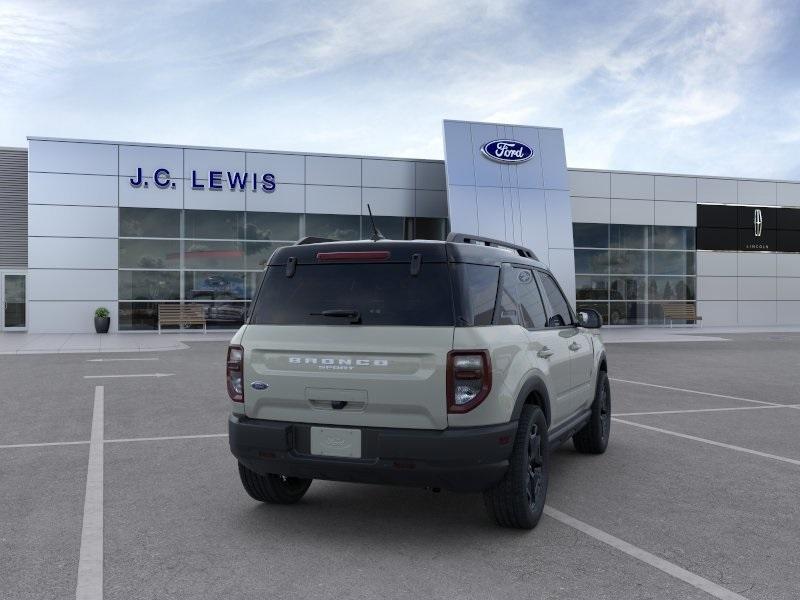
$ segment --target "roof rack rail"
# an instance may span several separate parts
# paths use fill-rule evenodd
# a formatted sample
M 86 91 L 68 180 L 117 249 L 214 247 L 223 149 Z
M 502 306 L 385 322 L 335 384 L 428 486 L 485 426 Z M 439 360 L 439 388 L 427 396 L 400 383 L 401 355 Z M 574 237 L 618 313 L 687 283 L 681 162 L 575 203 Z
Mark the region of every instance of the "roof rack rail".
M 508 249 L 514 251 L 521 256 L 538 261 L 538 257 L 530 249 L 508 242 L 491 238 L 483 237 L 475 235 L 452 232 L 446 238 L 447 243 L 448 242 L 474 244 Z
M 317 237 L 311 236 L 307 236 L 297 241 L 295 245 L 305 245 L 310 244 L 321 243 L 334 242 L 335 240 L 328 238 Z

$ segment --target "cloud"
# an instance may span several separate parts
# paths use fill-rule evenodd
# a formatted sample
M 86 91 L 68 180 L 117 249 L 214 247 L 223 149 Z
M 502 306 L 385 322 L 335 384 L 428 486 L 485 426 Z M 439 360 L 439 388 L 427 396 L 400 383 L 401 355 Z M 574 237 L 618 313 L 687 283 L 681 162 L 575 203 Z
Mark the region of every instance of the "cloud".
M 9 118 L 0 123 L 0 142 L 22 144 L 26 134 L 350 153 L 442 158 L 441 119 L 451 118 L 564 127 L 570 166 L 766 176 L 797 173 L 800 85 L 796 78 L 799 7 L 783 0 L 684 0 L 552 3 L 517 0 L 377 0 L 317 2 L 203 2 L 122 0 L 95 4 L 17 2 L 0 6 L 0 107 Z
M 37 3 L 27 2 L 4 2 L 0 7 L 0 96 L 10 97 L 24 93 L 47 82 L 48 78 L 66 68 L 74 61 L 76 49 L 83 44 L 91 25 L 91 19 L 82 11 L 70 5 L 58 6 L 48 2 Z
M 232 49 L 228 56 L 250 57 L 242 80 L 250 86 L 325 73 L 353 63 L 368 63 L 378 58 L 413 51 L 423 53 L 425 44 L 438 43 L 436 38 L 458 32 L 474 19 L 479 19 L 485 24 L 503 19 L 518 2 L 514 0 L 439 0 L 432 2 L 425 0 L 405 0 L 401 2 L 388 2 L 384 0 L 335 3 L 331 12 L 312 9 L 301 10 L 283 23 L 275 25 L 265 34 L 256 36 L 241 46 Z

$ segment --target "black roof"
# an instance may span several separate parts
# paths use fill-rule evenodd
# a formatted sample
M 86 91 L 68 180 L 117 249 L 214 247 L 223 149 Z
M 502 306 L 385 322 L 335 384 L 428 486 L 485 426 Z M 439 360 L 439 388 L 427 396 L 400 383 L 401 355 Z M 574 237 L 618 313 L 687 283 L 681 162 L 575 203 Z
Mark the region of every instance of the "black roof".
M 409 263 L 413 254 L 419 254 L 423 263 L 440 262 L 452 262 L 497 265 L 504 263 L 522 264 L 547 269 L 546 265 L 535 259 L 535 255 L 528 249 L 503 242 L 475 236 L 464 236 L 460 234 L 451 234 L 446 241 L 430 240 L 396 240 L 322 241 L 315 239 L 305 239 L 292 246 L 281 247 L 275 251 L 269 261 L 269 265 L 285 265 L 290 258 L 294 258 L 298 264 L 316 264 L 318 260 L 317 253 L 346 252 L 387 251 L 391 254 L 388 262 Z M 495 245 L 485 245 L 488 241 Z

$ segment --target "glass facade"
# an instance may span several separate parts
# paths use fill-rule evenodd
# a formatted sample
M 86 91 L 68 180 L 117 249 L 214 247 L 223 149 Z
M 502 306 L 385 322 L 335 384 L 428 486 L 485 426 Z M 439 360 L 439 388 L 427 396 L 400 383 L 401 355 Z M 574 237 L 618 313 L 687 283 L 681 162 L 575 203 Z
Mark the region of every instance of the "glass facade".
M 686 227 L 584 223 L 573 223 L 575 253 L 576 289 L 577 308 L 592 308 L 600 312 L 606 324 L 660 324 L 664 323 L 663 306 L 667 303 L 694 303 L 696 298 L 695 228 Z
M 362 239 L 370 234 L 369 219 L 355 215 L 315 214 L 136 208 L 119 208 L 119 330 L 156 330 L 158 326 L 158 305 L 164 303 L 191 303 L 203 306 L 208 329 L 236 329 L 242 324 L 266 263 L 275 248 L 294 243 L 302 237 L 313 236 L 344 240 Z M 375 216 L 377 226 L 388 239 L 445 239 L 448 230 L 447 219 Z

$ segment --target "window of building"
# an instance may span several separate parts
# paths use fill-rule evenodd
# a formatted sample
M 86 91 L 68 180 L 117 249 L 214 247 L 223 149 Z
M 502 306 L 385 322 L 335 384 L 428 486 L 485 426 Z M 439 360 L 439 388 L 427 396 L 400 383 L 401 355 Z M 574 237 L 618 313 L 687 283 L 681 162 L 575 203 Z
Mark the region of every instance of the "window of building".
M 575 223 L 573 227 L 574 245 L 577 248 L 609 248 L 609 228 L 608 224 L 587 223 Z
M 218 241 L 196 240 L 185 240 L 183 257 L 185 269 L 227 269 L 240 270 L 244 268 L 244 243 L 240 241 Z
M 119 270 L 119 286 L 118 291 L 120 300 L 180 300 L 180 271 L 153 271 Z
M 373 216 L 375 224 L 385 238 L 397 240 L 411 239 L 413 234 L 413 218 L 409 217 L 383 216 Z M 372 223 L 368 215 L 363 215 L 361 225 L 364 239 L 372 237 Z
M 648 247 L 648 243 L 651 237 L 651 227 L 644 225 L 611 224 L 609 227 L 609 247 L 613 248 L 630 249 L 643 249 Z
M 608 287 L 609 283 L 608 277 L 604 276 L 594 276 L 580 275 L 576 277 L 576 300 L 609 300 L 609 291 Z
M 246 240 L 269 240 L 292 241 L 300 239 L 300 215 L 293 213 L 255 212 L 247 212 L 246 217 Z
M 180 238 L 180 224 L 181 210 L 122 207 L 119 211 L 119 237 Z
M 663 322 L 663 304 L 671 302 L 694 302 L 696 298 L 695 228 L 686 227 L 587 223 L 574 223 L 573 228 L 575 244 L 576 296 L 578 310 L 592 308 L 600 313 L 608 324 L 642 324 Z M 599 245 L 606 238 L 608 245 L 605 249 Z
M 245 272 L 225 271 L 184 271 L 184 299 L 192 301 L 207 300 L 242 300 L 246 299 L 245 287 L 246 283 L 246 276 Z
M 415 217 L 414 222 L 414 230 L 413 239 L 445 240 L 449 232 L 449 220 L 444 218 Z
M 598 274 L 602 273 L 607 274 L 609 271 L 609 252 L 607 249 L 601 250 L 596 250 L 580 249 L 576 248 L 575 253 L 576 273 Z
M 245 216 L 244 212 L 230 211 L 202 210 L 186 210 L 184 214 L 184 237 L 199 239 L 243 239 L 245 228 Z
M 314 214 L 307 214 L 305 218 L 306 230 L 305 235 L 336 240 L 356 240 L 361 239 L 360 230 L 360 216 L 356 215 Z
M 360 239 L 369 232 L 360 215 L 308 214 L 273 212 L 157 209 L 124 207 L 119 209 L 119 330 L 157 329 L 158 304 L 169 302 L 202 304 L 209 328 L 235 329 L 243 322 L 249 303 L 261 281 L 266 263 L 276 248 L 293 243 L 304 236 L 328 237 L 334 239 Z M 395 239 L 427 238 L 445 239 L 448 229 L 448 219 L 378 216 L 375 221 L 386 236 Z
M 119 239 L 119 268 L 125 268 L 144 269 L 148 270 L 155 269 L 176 269 L 180 267 L 180 242 L 176 240 L 126 239 Z

